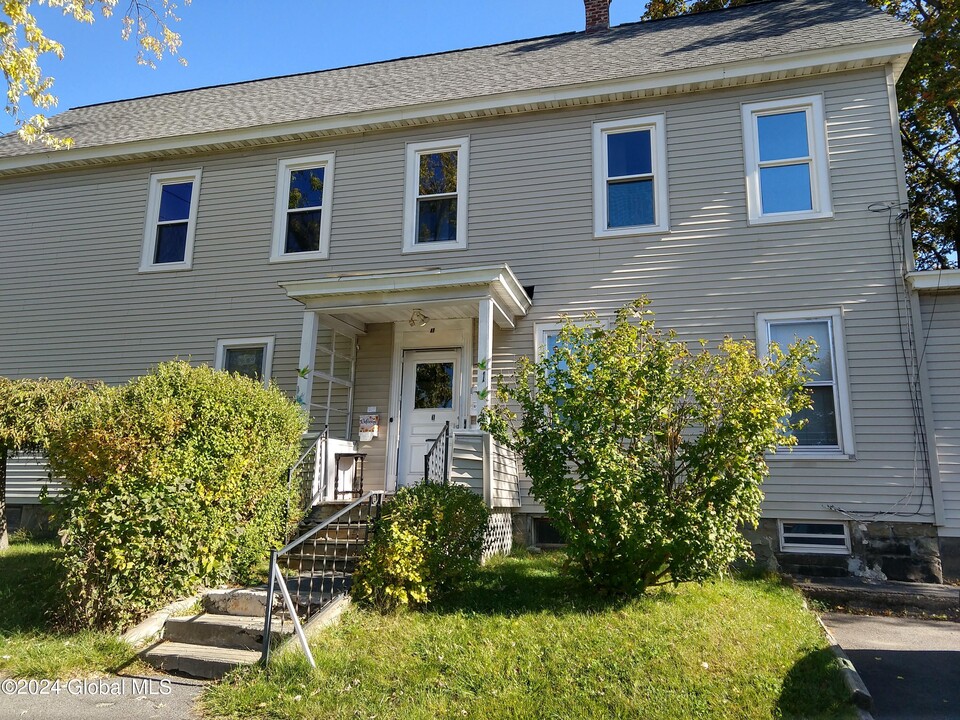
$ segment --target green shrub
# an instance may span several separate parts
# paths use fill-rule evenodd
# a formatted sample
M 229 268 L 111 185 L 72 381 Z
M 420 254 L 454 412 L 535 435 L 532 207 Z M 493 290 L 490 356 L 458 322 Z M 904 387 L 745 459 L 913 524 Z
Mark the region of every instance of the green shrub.
M 231 579 L 243 582 L 272 547 L 285 535 L 289 494 L 285 471 L 296 459 L 305 425 L 301 409 L 277 390 L 240 376 L 178 362 L 165 363 L 124 386 L 105 388 L 85 399 L 51 438 L 51 466 L 66 482 L 60 508 L 65 570 L 64 596 L 69 599 L 64 618 L 70 626 L 113 629 L 129 623 L 171 599 Z
M 553 352 L 536 362 L 521 357 L 513 386 L 500 381 L 497 402 L 482 419 L 483 427 L 518 453 L 531 480 L 531 492 L 543 505 L 567 543 L 567 553 L 591 585 L 618 593 L 642 592 L 651 585 L 704 579 L 721 572 L 734 560 L 751 553 L 739 527 L 757 522 L 762 498 L 761 485 L 768 472 L 764 454 L 795 441 L 790 432 L 789 415 L 810 404 L 803 385 L 813 352 L 812 343 L 798 343 L 785 354 L 773 347 L 769 356 L 758 357 L 752 342 L 724 339 L 713 353 L 704 345 L 694 354 L 671 333 L 658 331 L 643 299 L 620 310 L 614 327 L 606 328 L 594 319 L 581 325 L 565 322 Z
M 382 513 L 353 576 L 352 594 L 357 599 L 387 611 L 406 606 L 425 605 L 445 593 L 455 589 L 471 577 L 480 565 L 489 513 L 481 497 L 468 488 L 461 486 L 423 483 L 414 487 L 400 489 L 394 498 L 383 505 Z

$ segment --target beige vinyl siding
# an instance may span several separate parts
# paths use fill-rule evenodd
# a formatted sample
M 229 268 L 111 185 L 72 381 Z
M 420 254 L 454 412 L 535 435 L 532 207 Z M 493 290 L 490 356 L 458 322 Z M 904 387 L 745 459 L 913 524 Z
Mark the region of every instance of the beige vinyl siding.
M 517 508 L 521 507 L 520 488 L 520 476 L 517 458 L 511 450 L 497 441 L 489 438 L 491 469 L 491 496 L 490 503 L 492 508 Z
M 925 345 L 924 356 L 928 373 L 933 408 L 937 454 L 943 498 L 945 527 L 940 528 L 941 535 L 960 537 L 960 294 L 920 295 L 923 324 L 922 341 Z
M 358 451 L 366 454 L 364 470 L 364 490 L 384 490 L 387 473 L 386 468 L 387 438 L 400 427 L 398 423 L 392 423 L 389 413 L 389 396 L 393 346 L 393 324 L 367 324 L 367 334 L 358 338 L 357 364 L 355 385 L 353 438 L 359 438 L 359 414 L 367 414 L 368 408 L 375 407 L 380 417 L 379 436 L 368 442 L 358 442 Z
M 50 497 L 57 495 L 62 486 L 61 482 L 51 478 L 44 457 L 33 454 L 24 453 L 8 457 L 6 467 L 6 501 L 8 505 L 34 505 L 39 503 L 44 487 Z
M 453 436 L 451 470 L 451 482 L 465 485 L 482 497 L 484 496 L 484 437 L 481 433 L 466 431 L 454 431 Z
M 675 327 L 687 338 L 755 335 L 756 313 L 817 307 L 843 307 L 857 457 L 854 461 L 777 461 L 767 488 L 766 514 L 774 517 L 837 518 L 826 504 L 867 511 L 884 509 L 904 493 L 914 478 L 913 425 L 897 330 L 898 306 L 886 215 L 867 212 L 869 203 L 899 200 L 893 139 L 884 70 L 876 69 L 619 104 L 472 121 L 258 150 L 111 166 L 0 181 L 0 215 L 5 225 L 0 251 L 0 374 L 99 377 L 116 383 L 174 355 L 212 363 L 217 337 L 276 336 L 273 377 L 293 394 L 303 308 L 286 298 L 278 283 L 344 273 L 508 263 L 524 285 L 536 285 L 533 309 L 515 330 L 495 332 L 495 368 L 511 369 L 516 353 L 533 353 L 533 322 L 588 309 L 606 312 L 643 293 L 650 297 L 662 323 Z M 834 219 L 748 227 L 739 103 L 823 92 L 828 128 Z M 671 233 L 593 240 L 591 122 L 658 114 L 666 114 Z M 404 143 L 470 136 L 469 250 L 402 255 Z M 278 158 L 336 152 L 330 260 L 269 264 Z M 138 275 L 149 172 L 203 167 L 193 271 Z M 367 482 L 383 482 L 385 465 L 393 328 L 373 324 L 359 341 L 355 417 L 374 404 L 381 416 L 381 437 L 360 447 L 368 453 Z M 524 485 L 523 508 L 534 508 Z

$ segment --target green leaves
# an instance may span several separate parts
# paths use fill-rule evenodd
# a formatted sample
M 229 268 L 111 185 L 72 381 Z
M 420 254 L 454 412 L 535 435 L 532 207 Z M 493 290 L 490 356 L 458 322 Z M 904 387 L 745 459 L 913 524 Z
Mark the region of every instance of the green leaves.
M 499 383 L 496 403 L 482 419 L 483 427 L 518 453 L 532 482 L 531 492 L 543 505 L 568 544 L 568 553 L 589 583 L 614 592 L 641 592 L 656 583 L 706 579 L 750 551 L 738 528 L 757 521 L 762 494 L 760 486 L 767 474 L 764 453 L 794 442 L 789 416 L 810 403 L 803 385 L 814 348 L 806 343 L 759 358 L 751 342 L 726 339 L 693 352 L 672 333 L 658 330 L 643 298 L 620 310 L 613 326 L 605 329 L 593 315 L 578 325 L 566 320 L 553 352 L 536 363 L 525 357 L 518 362 L 515 385 Z
M 382 514 L 358 564 L 353 580 L 352 593 L 355 599 L 384 611 L 426 604 L 437 597 L 458 587 L 471 577 L 479 567 L 489 515 L 488 511 L 479 495 L 461 485 L 423 484 L 410 488 L 401 488 L 394 498 L 383 506 Z
M 240 376 L 178 362 L 160 364 L 148 374 L 120 387 L 101 387 L 70 412 L 49 439 L 50 461 L 55 474 L 67 480 L 59 505 L 65 571 L 63 620 L 72 627 L 110 629 L 121 628 L 171 599 L 193 593 L 201 585 L 250 581 L 271 547 L 285 536 L 288 499 L 300 491 L 287 485 L 286 470 L 297 458 L 305 425 L 301 410 L 278 390 Z

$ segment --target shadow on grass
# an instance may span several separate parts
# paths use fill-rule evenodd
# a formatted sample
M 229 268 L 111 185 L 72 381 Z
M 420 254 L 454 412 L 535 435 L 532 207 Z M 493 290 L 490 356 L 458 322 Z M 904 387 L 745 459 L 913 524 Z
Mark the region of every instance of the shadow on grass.
M 513 616 L 529 613 L 547 612 L 556 615 L 598 612 L 622 607 L 636 599 L 601 594 L 583 583 L 564 567 L 565 556 L 558 551 L 520 558 L 497 558 L 481 569 L 478 578 L 463 589 L 439 599 L 430 606 L 429 612 L 440 614 L 467 612 L 490 615 Z M 646 599 L 660 601 L 673 599 L 671 593 L 656 593 Z
M 809 652 L 790 668 L 785 678 L 777 706 L 783 718 L 829 720 L 856 717 L 856 712 L 843 683 L 835 657 L 829 649 L 818 649 Z
M 55 609 L 63 576 L 62 567 L 57 563 L 62 551 L 53 542 L 16 542 L 7 551 L 0 553 L 0 634 L 23 632 L 46 632 L 50 626 L 50 614 Z

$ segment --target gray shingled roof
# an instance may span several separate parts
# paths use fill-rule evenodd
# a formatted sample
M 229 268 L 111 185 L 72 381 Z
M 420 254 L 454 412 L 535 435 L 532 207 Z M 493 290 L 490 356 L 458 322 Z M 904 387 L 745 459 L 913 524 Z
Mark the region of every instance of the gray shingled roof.
M 311 73 L 192 90 L 71 109 L 51 119 L 51 130 L 74 137 L 76 149 L 243 128 L 492 95 L 655 74 L 667 71 L 701 68 L 724 62 L 758 59 L 807 50 L 836 48 L 870 41 L 909 38 L 916 32 L 894 19 L 868 6 L 861 0 L 774 0 L 738 8 L 652 22 L 632 23 L 591 35 L 581 32 Z M 45 151 L 40 145 L 27 146 L 11 135 L 0 137 L 0 156 L 10 157 Z

